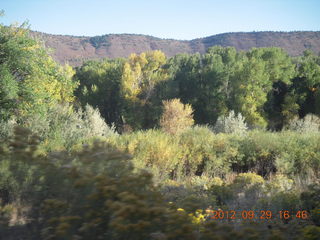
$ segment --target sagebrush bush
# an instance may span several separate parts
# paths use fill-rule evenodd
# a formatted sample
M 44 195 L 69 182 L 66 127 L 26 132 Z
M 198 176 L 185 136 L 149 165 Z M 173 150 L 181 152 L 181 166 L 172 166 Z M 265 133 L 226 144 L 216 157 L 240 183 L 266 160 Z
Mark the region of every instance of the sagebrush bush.
M 228 135 L 216 135 L 207 127 L 199 126 L 195 126 L 178 135 L 173 135 L 157 130 L 138 131 L 130 134 L 121 135 L 117 138 L 109 139 L 110 143 L 119 148 L 128 152 L 133 155 L 133 161 L 136 168 L 146 168 L 154 173 L 156 179 L 160 180 L 164 178 L 177 179 L 183 179 L 190 176 L 206 174 L 211 177 L 224 175 L 230 171 L 230 166 L 237 154 L 237 145 L 230 141 Z
M 15 127 L 13 136 L 7 139 L 0 147 L 0 199 L 3 205 L 10 204 L 15 209 L 14 214 L 8 216 L 10 222 L 14 221 L 14 223 L 18 225 L 28 223 L 28 219 L 34 219 L 36 225 L 38 220 L 39 219 L 35 219 L 38 214 L 38 212 L 31 210 L 35 206 L 40 206 L 42 201 L 47 197 L 56 195 L 58 193 L 65 194 L 64 190 L 67 190 L 68 186 L 64 181 L 65 178 L 62 175 L 62 171 L 53 171 L 53 166 L 50 161 L 47 161 L 43 158 L 37 155 L 37 148 L 40 139 L 34 135 L 32 135 L 30 130 L 24 129 L 20 127 Z M 59 189 L 53 186 L 60 186 Z
M 83 113 L 83 122 L 84 126 L 83 126 L 87 132 L 85 137 L 90 137 L 99 136 L 108 137 L 113 136 L 117 134 L 115 128 L 114 124 L 110 127 L 106 124 L 105 120 L 102 117 L 98 109 L 95 109 L 91 106 L 87 104 Z
M 8 137 L 13 135 L 13 132 L 14 128 L 17 124 L 17 122 L 15 118 L 12 118 L 7 121 L 4 120 L 0 121 L 0 138 L 4 139 L 8 138 Z
M 250 171 L 255 172 L 265 177 L 276 171 L 275 162 L 278 156 L 281 151 L 281 141 L 278 135 L 274 133 L 262 131 L 254 130 L 256 131 L 251 131 L 244 137 L 237 139 L 238 146 L 239 152 L 236 159 L 233 163 L 232 167 L 233 171 L 240 172 L 246 172 Z
M 307 114 L 304 118 L 300 119 L 297 117 L 290 121 L 288 125 L 285 129 L 286 129 L 299 132 L 302 133 L 307 132 L 311 132 L 316 133 L 314 132 L 319 132 L 320 128 L 320 118 L 317 116 L 313 114 Z
M 242 135 L 246 132 L 248 128 L 244 117 L 239 112 L 236 116 L 234 112 L 235 111 L 230 111 L 228 115 L 226 116 L 220 116 L 217 120 L 214 127 L 214 131 L 217 133 L 230 133 L 235 134 Z
M 23 125 L 27 127 L 40 137 L 43 142 L 43 146 L 46 150 L 67 149 L 71 149 L 76 144 L 93 137 L 107 137 L 116 136 L 117 134 L 113 125 L 109 127 L 101 116 L 98 109 L 94 109 L 91 105 L 87 105 L 83 111 L 81 108 L 76 111 L 71 104 L 60 104 L 52 107 L 48 111 L 44 116 L 37 114 L 25 117 L 22 121 Z

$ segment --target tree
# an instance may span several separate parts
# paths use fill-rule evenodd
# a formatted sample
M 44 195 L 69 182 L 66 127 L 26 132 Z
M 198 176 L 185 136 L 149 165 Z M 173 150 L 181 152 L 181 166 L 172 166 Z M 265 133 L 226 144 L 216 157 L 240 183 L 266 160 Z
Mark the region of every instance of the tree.
M 0 115 L 0 119 L 6 121 L 14 114 L 13 110 L 17 102 L 18 94 L 18 84 L 17 82 L 12 75 L 5 64 L 1 65 L 0 66 Z
M 138 97 L 138 94 L 141 100 L 146 101 L 149 99 L 155 86 L 158 82 L 166 79 L 166 73 L 162 67 L 166 62 L 166 58 L 163 52 L 156 50 L 157 51 L 146 52 L 139 55 L 133 54 L 130 55 L 128 61 L 124 64 L 123 79 L 123 93 L 126 98 L 134 97 Z
M 162 68 L 166 62 L 166 58 L 163 52 L 158 50 L 156 51 L 146 52 L 139 55 L 131 54 L 128 59 L 123 68 L 123 73 L 121 83 L 121 95 L 123 96 L 125 104 L 124 105 L 125 111 L 122 112 L 122 116 L 125 122 L 136 129 L 150 127 L 155 123 L 157 108 L 152 107 L 151 100 L 157 85 L 158 84 L 168 79 L 168 75 L 165 68 Z
M 187 104 L 185 105 L 181 103 L 179 99 L 173 99 L 171 100 L 163 101 L 163 113 L 160 120 L 160 125 L 163 130 L 171 134 L 177 134 L 181 132 L 187 128 L 192 126 L 194 122 L 192 114 L 193 112 L 191 105 Z
M 284 100 L 281 104 L 284 125 L 286 125 L 297 118 L 302 118 L 311 113 L 312 114 L 320 115 L 320 90 L 319 92 L 320 84 L 320 58 L 316 56 L 310 51 L 305 51 L 304 56 L 295 58 L 296 71 L 296 75 L 292 78 L 290 83 L 287 88 L 286 92 L 284 96 Z
M 284 111 L 294 111 L 294 106 L 287 101 L 289 101 L 288 97 L 286 100 L 286 95 L 291 84 L 291 80 L 296 74 L 295 65 L 293 62 L 291 57 L 281 48 L 272 47 L 270 48 L 261 48 L 256 50 L 259 54 L 265 63 L 266 70 L 269 76 L 269 79 L 272 83 L 272 89 L 268 92 L 267 97 L 267 101 L 264 105 L 263 111 L 265 111 L 268 121 L 268 127 L 271 129 L 281 129 L 283 126 L 286 118 L 283 114 Z M 289 103 L 289 105 L 285 104 Z
M 303 117 L 309 113 L 312 113 L 320 115 L 320 99 L 319 95 L 320 83 L 320 67 L 319 60 L 320 58 L 316 56 L 312 53 L 308 51 L 306 51 L 301 59 L 298 63 L 298 77 L 294 81 L 295 88 L 299 88 L 295 90 L 299 94 L 300 116 Z
M 119 127 L 121 124 L 121 116 L 124 107 L 123 98 L 120 93 L 121 85 L 121 81 L 123 73 L 124 61 L 123 59 L 118 59 L 112 60 L 106 59 L 102 61 L 89 61 L 85 63 L 79 68 L 77 70 L 75 77 L 80 83 L 80 88 L 75 92 L 83 107 L 87 104 L 98 108 L 102 116 L 108 124 L 115 123 Z
M 59 103 L 74 101 L 73 92 L 77 85 L 72 79 L 73 71 L 70 66 L 60 66 L 48 55 L 47 51 L 43 46 L 41 42 L 30 37 L 26 24 L 19 26 L 12 25 L 8 27 L 0 24 L 0 79 L 1 83 L 0 92 L 0 108 L 5 110 L 1 112 L 1 119 L 8 119 L 13 113 L 21 119 L 25 116 L 37 113 L 44 116 L 49 108 Z
M 214 46 L 216 47 L 209 48 L 207 52 L 202 59 L 202 80 L 199 84 L 199 88 L 198 97 L 199 101 L 198 105 L 202 110 L 201 123 L 205 123 L 214 124 L 218 117 L 227 113 L 229 109 L 232 109 L 232 106 L 227 106 L 229 105 L 231 90 L 232 90 L 230 82 L 233 75 L 234 75 L 235 65 L 237 61 L 239 55 L 233 47 L 224 48 L 219 46 Z
M 241 112 L 248 122 L 249 125 L 260 127 L 266 127 L 270 118 L 273 121 L 280 121 L 281 126 L 281 118 L 274 117 L 281 115 L 281 106 L 284 101 L 284 97 L 287 87 L 290 83 L 290 79 L 295 75 L 294 65 L 286 52 L 279 48 L 265 48 L 255 49 L 239 56 L 235 66 L 234 74 L 232 75 L 231 86 L 232 91 L 229 106 L 234 108 L 237 112 Z
M 263 106 L 267 100 L 267 94 L 272 88 L 272 83 L 269 79 L 268 74 L 265 69 L 265 62 L 261 59 L 250 55 L 250 53 L 246 53 L 248 54 L 243 56 L 237 65 L 234 75 L 231 82 L 232 90 L 232 96 L 230 105 L 233 105 L 236 112 L 241 112 L 247 121 L 249 125 L 254 126 L 265 127 L 267 123 L 266 122 L 265 115 L 263 111 Z

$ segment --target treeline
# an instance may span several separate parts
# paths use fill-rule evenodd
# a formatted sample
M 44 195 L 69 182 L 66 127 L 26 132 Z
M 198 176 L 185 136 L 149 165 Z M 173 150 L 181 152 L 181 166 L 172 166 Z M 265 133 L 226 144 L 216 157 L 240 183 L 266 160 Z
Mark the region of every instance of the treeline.
M 320 58 L 309 52 L 305 52 L 303 57 L 290 57 L 284 50 L 277 48 L 265 48 L 253 49 L 247 52 L 237 52 L 234 47 L 225 48 L 217 46 L 209 49 L 205 55 L 195 54 L 191 55 L 181 54 L 169 59 L 160 51 L 147 52 L 139 55 L 133 54 L 127 59 L 92 61 L 86 63 L 77 69 L 75 77 L 81 83 L 76 92 L 77 97 L 83 105 L 88 103 L 99 108 L 102 115 L 109 123 L 116 123 L 117 127 L 126 126 L 133 129 L 146 129 L 156 127 L 159 122 L 162 111 L 162 100 L 177 98 L 186 104 L 191 104 L 194 111 L 195 124 L 207 124 L 214 125 L 219 116 L 226 116 L 231 110 L 242 114 L 251 128 L 267 128 L 273 130 L 280 130 L 292 120 L 297 117 L 302 118 L 308 114 L 320 114 Z
M 34 125 L 30 119 L 44 120 L 52 108 L 60 104 L 73 103 L 75 111 L 88 104 L 98 109 L 108 124 L 114 124 L 119 132 L 158 127 L 163 109 L 163 100 L 179 98 L 182 103 L 191 105 L 195 124 L 208 124 L 213 126 L 219 117 L 227 116 L 231 111 L 241 114 L 250 128 L 267 128 L 271 130 L 280 130 L 296 118 L 303 118 L 309 114 L 320 115 L 320 57 L 308 51 L 301 57 L 290 57 L 284 50 L 277 48 L 265 48 L 253 49 L 247 52 L 237 52 L 234 48 L 212 47 L 204 54 L 181 54 L 169 59 L 160 51 L 146 52 L 139 55 L 133 54 L 126 59 L 107 59 L 100 61 L 90 61 L 75 70 L 68 66 L 61 67 L 48 56 L 47 52 L 38 41 L 30 38 L 24 28 L 1 26 L 1 65 L 0 120 L 6 122 L 11 119 L 29 126 Z

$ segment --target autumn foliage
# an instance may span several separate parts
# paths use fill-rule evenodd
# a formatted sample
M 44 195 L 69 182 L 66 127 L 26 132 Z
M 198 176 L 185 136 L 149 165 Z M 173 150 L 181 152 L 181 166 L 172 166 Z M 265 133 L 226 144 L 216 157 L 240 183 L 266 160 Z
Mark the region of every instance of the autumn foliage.
M 160 125 L 163 130 L 171 134 L 177 134 L 190 127 L 194 124 L 193 116 L 192 115 L 193 111 L 191 106 L 188 104 L 182 104 L 179 99 L 171 99 L 173 100 L 169 100 L 163 101 L 163 113 L 160 120 Z

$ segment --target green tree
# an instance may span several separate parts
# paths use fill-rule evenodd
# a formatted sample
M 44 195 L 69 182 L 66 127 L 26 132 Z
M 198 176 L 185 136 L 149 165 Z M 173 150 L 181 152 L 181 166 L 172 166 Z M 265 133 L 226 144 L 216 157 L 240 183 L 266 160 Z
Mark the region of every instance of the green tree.
M 207 52 L 203 57 L 202 62 L 202 69 L 203 75 L 199 83 L 199 89 L 198 96 L 199 102 L 197 106 L 202 109 L 202 119 L 199 123 L 205 123 L 214 124 L 218 117 L 227 113 L 228 109 L 230 108 L 229 104 L 231 91 L 231 79 L 234 74 L 235 69 L 235 65 L 237 61 L 238 55 L 235 48 L 230 47 L 226 48 L 218 46 L 214 46 L 216 47 L 209 48 Z
M 284 99 L 291 84 L 291 80 L 296 74 L 295 65 L 293 62 L 291 57 L 281 48 L 272 47 L 270 48 L 263 48 L 259 49 L 261 57 L 266 63 L 266 71 L 268 72 L 270 81 L 272 82 L 272 89 L 268 93 L 268 99 L 264 106 L 264 110 L 267 115 L 269 128 L 274 129 L 281 129 L 284 123 L 284 117 L 282 111 L 291 109 L 291 111 L 294 111 L 294 106 L 289 103 L 289 99 Z
M 232 87 L 232 97 L 231 102 L 234 109 L 237 113 L 242 113 L 246 120 L 249 125 L 253 126 L 266 127 L 266 121 L 265 116 L 263 110 L 263 106 L 267 99 L 267 92 L 271 90 L 272 86 L 272 82 L 269 79 L 268 73 L 265 70 L 265 62 L 259 58 L 251 56 L 250 52 L 241 58 L 239 62 L 236 67 L 236 71 L 231 83 Z
M 299 113 L 302 117 L 309 113 L 314 113 L 320 115 L 320 99 L 319 95 L 320 81 L 320 69 L 319 58 L 310 52 L 306 51 L 301 59 L 298 63 L 299 64 L 298 69 L 298 77 L 294 80 L 294 84 L 296 88 L 296 92 L 299 93 L 299 99 L 300 111 Z
M 8 27 L 0 24 L 0 63 L 1 67 L 0 72 L 1 83 L 5 84 L 1 86 L 1 103 L 6 112 L 4 118 L 8 118 L 12 112 L 21 118 L 28 115 L 36 113 L 44 115 L 48 109 L 58 103 L 65 102 L 70 102 L 74 100 L 73 96 L 73 92 L 77 85 L 72 79 L 73 71 L 71 67 L 67 66 L 61 67 L 50 57 L 40 41 L 31 38 L 25 24 L 18 26 L 12 25 Z
M 309 51 L 305 51 L 304 56 L 295 58 L 296 69 L 296 73 L 295 77 L 291 79 L 291 83 L 288 87 L 285 94 L 283 102 L 281 106 L 282 110 L 282 114 L 284 118 L 284 123 L 287 124 L 292 120 L 297 117 L 303 118 L 305 116 L 309 113 L 319 115 L 320 113 L 320 67 L 319 58 Z
M 0 119 L 6 121 L 15 113 L 13 111 L 18 100 L 18 83 L 14 78 L 4 63 L 3 65 L 0 65 Z
M 237 62 L 235 73 L 232 80 L 232 96 L 230 106 L 234 106 L 234 110 L 243 114 L 250 125 L 255 126 L 265 127 L 270 119 L 270 121 L 282 121 L 275 116 L 280 116 L 282 110 L 280 106 L 283 104 L 285 91 L 295 73 L 294 65 L 291 59 L 286 52 L 279 48 L 262 48 L 258 49 L 254 49 L 242 55 Z
M 121 124 L 121 116 L 123 109 L 123 99 L 120 92 L 121 90 L 121 82 L 123 71 L 124 59 L 109 60 L 108 59 L 101 61 L 89 61 L 85 63 L 79 68 L 77 70 L 75 77 L 80 83 L 80 87 L 76 90 L 76 95 L 84 108 L 86 104 L 99 108 L 101 114 L 105 119 L 108 124 L 115 123 L 119 127 Z

